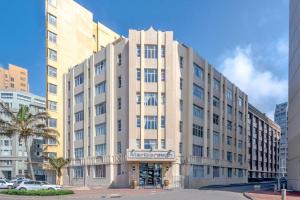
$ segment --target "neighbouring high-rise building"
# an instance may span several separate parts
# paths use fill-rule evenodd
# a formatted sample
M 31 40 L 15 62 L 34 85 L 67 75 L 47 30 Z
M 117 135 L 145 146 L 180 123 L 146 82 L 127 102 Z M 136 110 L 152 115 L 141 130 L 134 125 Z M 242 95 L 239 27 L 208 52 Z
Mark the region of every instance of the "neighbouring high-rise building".
M 120 38 L 76 65 L 65 75 L 64 88 L 64 108 L 65 112 L 64 147 L 65 157 L 72 159 L 66 174 L 64 172 L 64 183 L 72 185 L 87 185 L 128 186 L 132 181 L 136 181 L 141 186 L 154 186 L 169 182 L 171 187 L 185 186 L 191 188 L 212 184 L 242 183 L 247 182 L 247 171 L 248 167 L 247 152 L 248 96 L 214 68 L 191 48 L 173 39 L 173 32 L 169 31 L 163 32 L 151 28 L 147 30 L 129 30 L 128 38 Z
M 279 148 L 280 134 L 281 130 L 278 124 L 277 124 L 270 119 L 263 113 L 254 107 L 253 105 L 249 104 L 248 107 L 248 128 L 249 128 L 247 133 L 248 137 L 248 149 L 249 177 L 249 181 L 257 181 L 262 180 L 273 179 L 278 177 L 279 167 Z
M 27 154 L 24 141 L 20 142 L 17 135 L 10 138 L 2 135 L 0 138 L 0 178 L 3 177 L 10 179 L 18 177 L 23 177 L 28 175 Z M 0 101 L 5 103 L 12 111 L 17 112 L 21 105 L 28 106 L 31 113 L 44 112 L 46 107 L 46 102 L 44 97 L 37 96 L 29 93 L 13 91 L 5 90 L 0 90 Z M 42 154 L 43 138 L 34 138 L 30 143 L 31 153 L 35 176 L 39 180 L 44 180 L 45 178 L 44 170 L 40 164 L 43 160 Z M 7 120 L 5 118 L 6 115 L 1 110 L 0 115 L 1 119 Z
M 56 129 L 61 133 L 58 139 L 58 144 L 49 144 L 46 152 L 51 155 L 55 154 L 59 157 L 63 156 L 63 132 L 65 127 L 63 117 L 64 113 L 63 96 L 63 74 L 67 72 L 69 68 L 75 65 L 90 56 L 94 52 L 98 51 L 109 43 L 119 38 L 119 35 L 101 24 L 101 23 L 93 21 L 93 14 L 72 0 L 45 0 L 46 13 L 45 11 L 46 19 L 46 68 L 47 72 L 46 76 L 47 88 L 46 96 L 47 104 L 47 109 L 51 117 L 49 121 L 49 126 Z
M 288 188 L 295 190 L 300 190 L 300 127 L 300 64 L 300 47 L 299 49 L 300 41 L 300 28 L 299 30 L 300 22 L 300 1 L 296 0 L 290 0 L 289 27 L 289 93 L 288 104 L 289 102 L 288 111 L 288 170 Z
M 0 66 L 0 90 L 12 90 L 16 91 L 29 92 L 28 75 L 27 69 L 23 68 L 20 67 L 15 65 L 9 64 L 8 70 Z
M 285 103 L 277 104 L 275 110 L 274 116 L 274 120 L 281 128 L 280 148 L 279 157 L 279 168 L 280 176 L 287 176 L 287 168 L 288 148 L 288 104 L 286 101 Z

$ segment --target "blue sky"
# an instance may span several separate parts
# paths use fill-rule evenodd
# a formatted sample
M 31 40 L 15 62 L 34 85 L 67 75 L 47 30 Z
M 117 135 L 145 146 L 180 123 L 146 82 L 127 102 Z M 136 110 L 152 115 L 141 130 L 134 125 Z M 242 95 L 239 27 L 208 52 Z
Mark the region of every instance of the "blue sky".
M 252 103 L 271 117 L 275 104 L 287 100 L 287 85 L 288 31 L 288 0 L 228 0 L 224 1 L 216 0 L 153 0 L 149 1 L 133 0 L 75 0 L 94 13 L 94 18 L 122 35 L 127 36 L 128 29 L 146 29 L 152 26 L 156 29 L 165 30 L 173 30 L 176 40 L 191 46 L 217 68 L 249 94 L 249 98 Z M 44 0 L 0 0 L 0 65 L 5 66 L 11 63 L 25 67 L 29 70 L 31 92 L 40 95 L 45 95 L 45 65 Z

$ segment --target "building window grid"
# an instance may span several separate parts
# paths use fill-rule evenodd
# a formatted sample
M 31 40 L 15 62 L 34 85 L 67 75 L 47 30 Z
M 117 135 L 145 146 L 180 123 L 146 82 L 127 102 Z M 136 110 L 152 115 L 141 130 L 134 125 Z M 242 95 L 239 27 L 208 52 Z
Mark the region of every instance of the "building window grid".
M 144 69 L 144 81 L 147 82 L 151 83 L 151 82 L 155 83 L 153 82 L 157 82 L 157 69 Z
M 144 116 L 144 128 L 147 129 L 157 129 L 157 116 Z
M 84 74 L 82 73 L 80 74 L 79 75 L 75 77 L 74 82 L 75 80 L 75 87 L 80 85 L 84 83 Z
M 144 48 L 145 58 L 153 59 L 157 58 L 157 45 L 145 45 Z
M 95 74 L 98 75 L 99 75 L 105 72 L 106 68 L 106 60 L 103 60 L 99 62 L 95 65 Z
M 101 124 L 97 124 L 95 127 L 96 132 L 96 136 L 105 135 L 106 135 L 106 123 L 99 123 Z

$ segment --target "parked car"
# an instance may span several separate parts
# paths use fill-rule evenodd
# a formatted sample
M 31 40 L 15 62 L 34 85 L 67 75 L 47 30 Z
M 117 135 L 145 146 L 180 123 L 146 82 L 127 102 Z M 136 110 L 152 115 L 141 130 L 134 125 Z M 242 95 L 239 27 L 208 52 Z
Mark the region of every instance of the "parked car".
M 30 181 L 30 179 L 23 179 L 21 180 L 17 180 L 11 181 L 13 184 L 13 188 L 17 188 L 23 181 Z
M 13 183 L 8 181 L 4 179 L 1 179 L 0 182 L 0 189 L 12 189 L 13 187 Z
M 19 177 L 15 179 L 10 180 L 13 181 L 17 181 L 26 180 L 30 180 L 24 177 Z
M 15 188 L 18 190 L 39 190 L 43 189 L 48 190 L 61 190 L 62 188 L 62 186 L 58 185 L 53 185 L 43 181 L 23 181 Z

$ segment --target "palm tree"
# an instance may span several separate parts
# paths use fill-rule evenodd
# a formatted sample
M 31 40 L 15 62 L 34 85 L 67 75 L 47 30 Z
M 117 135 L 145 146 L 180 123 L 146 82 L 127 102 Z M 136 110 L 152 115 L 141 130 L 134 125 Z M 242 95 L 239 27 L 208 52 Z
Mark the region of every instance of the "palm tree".
M 31 158 L 29 143 L 33 138 L 37 137 L 41 137 L 45 139 L 49 139 L 50 138 L 55 140 L 59 133 L 54 129 L 48 128 L 47 123 L 49 116 L 47 112 L 39 112 L 35 114 L 30 113 L 28 106 L 21 106 L 17 112 L 15 112 L 12 110 L 2 102 L 0 102 L 0 111 L 4 112 L 4 117 L 0 119 L 0 135 L 4 135 L 10 137 L 17 136 L 19 141 L 20 142 L 24 141 L 27 153 L 28 164 L 30 171 L 30 175 L 33 180 L 35 180 Z
M 57 178 L 57 182 L 56 184 L 60 185 L 61 181 L 62 171 L 63 168 L 70 163 L 70 160 L 69 159 L 65 159 L 62 157 L 56 158 L 48 157 L 49 161 L 49 164 L 52 169 L 55 170 Z

